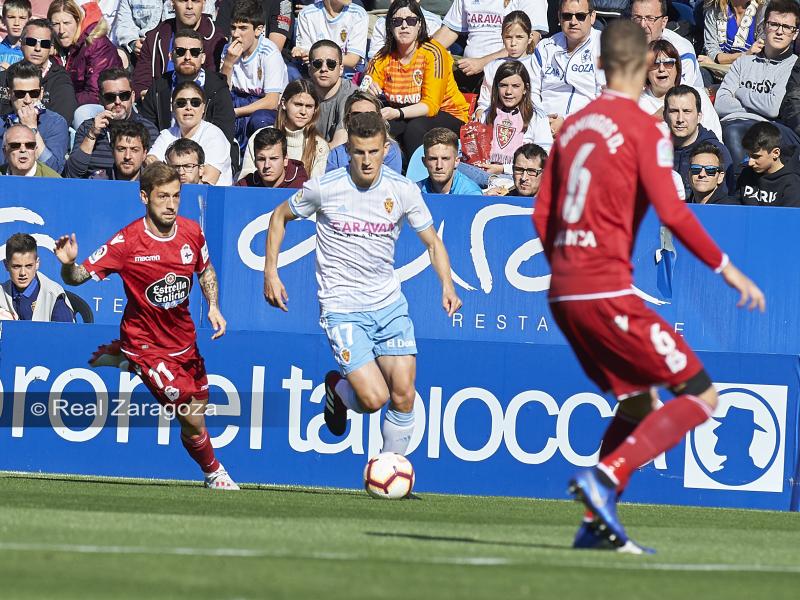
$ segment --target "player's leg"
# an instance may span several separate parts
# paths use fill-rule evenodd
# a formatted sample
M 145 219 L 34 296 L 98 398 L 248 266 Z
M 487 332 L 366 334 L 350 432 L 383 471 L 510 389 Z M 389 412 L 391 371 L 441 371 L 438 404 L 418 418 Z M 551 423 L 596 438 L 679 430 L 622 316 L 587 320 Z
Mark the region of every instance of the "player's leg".
M 416 395 L 415 385 L 416 367 L 416 355 L 386 355 L 377 357 L 377 362 L 383 377 L 389 389 L 390 405 L 385 414 L 382 429 L 383 443 L 382 452 L 394 452 L 405 455 L 415 428 L 414 403 Z

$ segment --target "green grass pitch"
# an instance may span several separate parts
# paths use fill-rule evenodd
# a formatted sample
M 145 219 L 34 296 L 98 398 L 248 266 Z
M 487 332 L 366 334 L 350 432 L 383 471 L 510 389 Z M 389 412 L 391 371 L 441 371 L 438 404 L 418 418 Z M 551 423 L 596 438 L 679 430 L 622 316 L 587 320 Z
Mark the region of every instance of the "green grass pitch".
M 56 478 L 1 474 L 0 483 L 0 598 L 11 600 L 79 598 L 306 599 L 502 599 L 526 598 L 569 599 L 762 599 L 797 598 L 800 592 L 800 521 L 797 514 L 770 512 L 634 505 L 621 505 L 621 515 L 632 537 L 659 550 L 657 556 L 623 556 L 607 552 L 571 550 L 569 546 L 582 512 L 575 502 L 424 494 L 418 499 L 395 501 L 372 500 L 360 491 L 259 487 L 237 493 L 215 492 L 184 483 Z

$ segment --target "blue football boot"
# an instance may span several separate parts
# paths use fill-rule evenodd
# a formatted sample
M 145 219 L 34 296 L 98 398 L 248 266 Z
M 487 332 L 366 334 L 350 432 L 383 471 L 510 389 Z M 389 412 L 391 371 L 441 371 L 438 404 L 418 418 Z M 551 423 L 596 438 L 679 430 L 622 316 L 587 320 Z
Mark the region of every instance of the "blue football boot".
M 617 499 L 616 486 L 596 467 L 578 473 L 570 482 L 568 490 L 575 498 L 583 503 L 597 518 L 597 530 L 618 548 L 624 547 L 629 540 L 624 528 L 618 519 L 616 507 Z

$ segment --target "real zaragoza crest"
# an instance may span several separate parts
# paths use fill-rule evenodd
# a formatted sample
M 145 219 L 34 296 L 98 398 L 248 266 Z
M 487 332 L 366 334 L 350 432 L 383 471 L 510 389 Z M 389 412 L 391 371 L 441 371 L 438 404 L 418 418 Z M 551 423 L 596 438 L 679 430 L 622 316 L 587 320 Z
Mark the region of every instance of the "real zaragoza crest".
M 392 211 L 394 206 L 394 200 L 390 198 L 386 198 L 384 202 L 384 207 L 387 213 L 387 214 L 391 214 Z
M 497 137 L 498 143 L 501 148 L 505 148 L 511 141 L 516 131 L 516 127 L 513 127 L 512 122 L 506 118 L 497 126 Z

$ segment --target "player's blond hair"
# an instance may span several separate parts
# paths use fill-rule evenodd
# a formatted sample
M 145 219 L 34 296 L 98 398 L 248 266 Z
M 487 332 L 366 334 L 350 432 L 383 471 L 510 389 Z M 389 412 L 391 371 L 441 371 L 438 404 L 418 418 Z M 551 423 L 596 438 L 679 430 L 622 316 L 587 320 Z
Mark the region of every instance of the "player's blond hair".
M 608 78 L 617 73 L 631 73 L 637 71 L 643 67 L 647 59 L 648 51 L 648 42 L 643 28 L 629 20 L 618 19 L 611 22 L 603 31 L 601 35 L 601 56 L 602 64 Z

